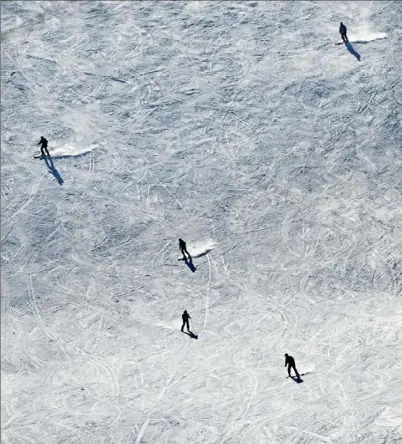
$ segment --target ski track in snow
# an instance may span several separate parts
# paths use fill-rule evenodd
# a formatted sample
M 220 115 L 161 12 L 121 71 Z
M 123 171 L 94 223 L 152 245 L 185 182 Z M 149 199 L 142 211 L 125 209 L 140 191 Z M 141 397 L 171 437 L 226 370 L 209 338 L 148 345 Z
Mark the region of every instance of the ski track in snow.
M 402 270 L 402 178 L 400 104 L 402 54 L 400 8 L 398 2 L 57 2 L 2 2 L 2 134 L 2 443 L 72 443 L 339 444 L 394 444 L 402 441 Z M 293 354 L 304 382 L 297 384 L 287 377 L 283 353 Z M 40 135 L 46 136 L 53 159 L 53 173 L 37 155 Z M 177 260 L 179 236 L 187 242 L 196 270 Z M 198 341 L 180 332 L 182 310 L 188 309 Z M 339 21 L 347 24 L 349 39 L 361 62 L 339 42 Z

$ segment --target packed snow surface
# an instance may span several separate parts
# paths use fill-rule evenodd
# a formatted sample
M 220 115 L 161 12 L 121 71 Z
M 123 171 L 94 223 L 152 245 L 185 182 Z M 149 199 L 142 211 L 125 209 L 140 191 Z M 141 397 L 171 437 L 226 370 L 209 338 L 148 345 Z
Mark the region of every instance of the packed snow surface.
M 396 444 L 402 441 L 402 133 L 401 129 L 402 3 L 385 1 L 162 2 L 24 2 L 1 2 L 2 288 L 2 443 L 7 444 L 207 444 Z M 294 355 L 303 383 L 287 378 L 284 352 Z M 198 340 L 180 332 L 182 310 L 187 309 Z M 35 159 L 40 135 L 47 138 L 52 159 Z M 179 260 L 179 236 L 196 255 L 191 264 Z M 347 25 L 350 45 L 338 45 L 340 20 Z

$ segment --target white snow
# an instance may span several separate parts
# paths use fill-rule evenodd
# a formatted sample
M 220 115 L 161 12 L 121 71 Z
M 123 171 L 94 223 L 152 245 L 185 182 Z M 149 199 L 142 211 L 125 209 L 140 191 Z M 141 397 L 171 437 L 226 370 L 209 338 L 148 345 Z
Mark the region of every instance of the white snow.
M 92 151 L 96 147 L 91 147 L 87 148 L 78 146 L 62 146 L 48 151 L 52 158 L 53 157 L 57 158 L 68 157 L 72 157 L 81 155 L 86 154 Z
M 2 280 L 2 443 L 215 444 L 392 444 L 402 442 L 402 261 L 401 2 L 278 2 L 1 2 Z M 211 242 L 215 248 L 194 260 L 195 272 L 179 260 L 178 237 L 185 239 L 190 252 Z M 48 138 L 54 166 L 34 158 L 40 136 Z M 303 383 L 286 378 L 284 352 L 294 355 Z M 188 309 L 198 341 L 180 332 L 182 310 Z M 339 21 L 345 22 L 354 49 L 337 45 Z

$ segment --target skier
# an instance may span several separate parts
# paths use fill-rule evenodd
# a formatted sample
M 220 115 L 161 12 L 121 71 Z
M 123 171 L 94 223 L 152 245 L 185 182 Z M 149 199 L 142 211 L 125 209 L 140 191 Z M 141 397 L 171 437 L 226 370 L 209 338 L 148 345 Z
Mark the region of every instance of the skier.
M 340 25 L 339 31 L 341 35 L 342 39 L 344 43 L 348 43 L 347 30 L 346 26 L 341 22 Z
M 41 138 L 38 144 L 36 145 L 41 145 L 41 155 L 44 157 L 50 157 L 49 151 L 48 151 L 47 147 L 48 143 L 47 139 L 45 139 L 42 135 Z
M 299 380 L 300 376 L 295 365 L 295 361 L 293 357 L 288 355 L 289 354 L 285 353 L 285 368 L 287 364 L 288 366 L 288 374 L 290 378 L 291 376 L 290 372 L 292 368 L 293 368 L 296 374 L 296 376 Z
M 192 260 L 191 256 L 187 250 L 186 245 L 186 244 L 180 237 L 179 239 L 179 245 L 180 251 L 183 255 L 183 260 L 187 260 L 187 258 L 185 254 L 185 252 L 188 256 L 189 261 L 191 262 Z
M 182 333 L 185 325 L 187 326 L 187 331 L 190 332 L 189 323 L 189 319 L 191 319 L 191 318 L 187 311 L 185 310 L 182 315 L 183 323 L 182 327 L 181 328 Z

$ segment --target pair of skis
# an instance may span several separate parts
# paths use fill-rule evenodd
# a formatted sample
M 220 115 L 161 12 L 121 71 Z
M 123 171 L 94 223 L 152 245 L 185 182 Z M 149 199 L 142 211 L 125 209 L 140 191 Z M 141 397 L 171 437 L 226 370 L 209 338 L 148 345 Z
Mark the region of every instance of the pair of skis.
M 40 154 L 41 155 L 34 155 L 34 159 L 41 159 L 48 158 L 52 157 L 50 155 L 48 156 L 44 156 Z

